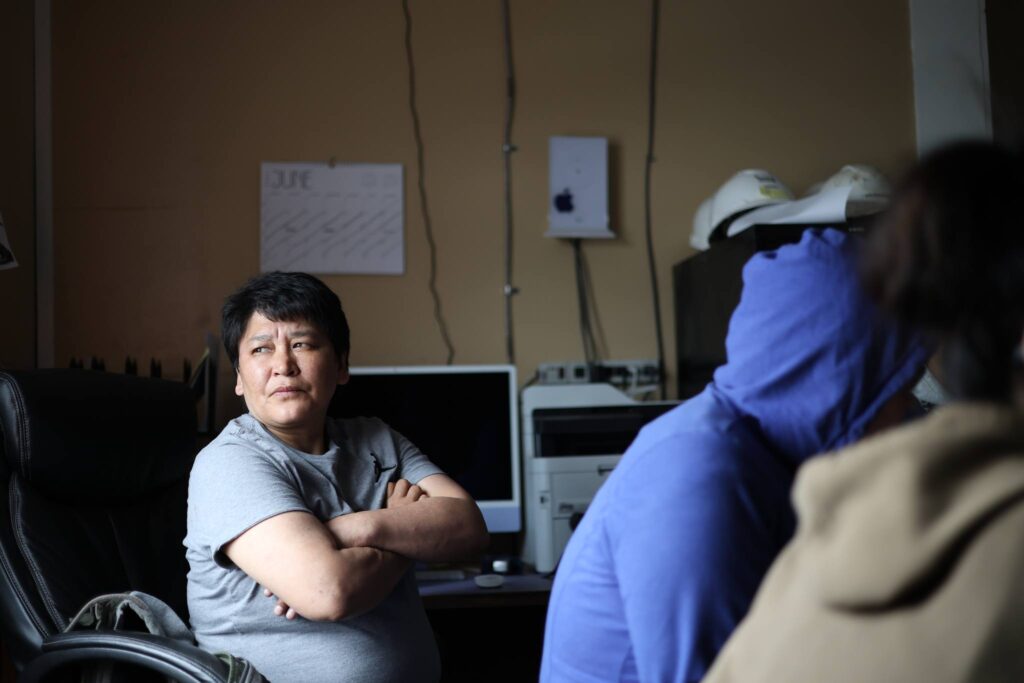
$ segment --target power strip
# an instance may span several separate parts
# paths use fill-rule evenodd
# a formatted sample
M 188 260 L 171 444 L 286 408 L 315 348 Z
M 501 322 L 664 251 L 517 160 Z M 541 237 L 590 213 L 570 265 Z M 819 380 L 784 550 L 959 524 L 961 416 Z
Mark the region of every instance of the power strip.
M 551 362 L 539 364 L 537 375 L 539 384 L 574 384 L 603 382 L 611 384 L 631 394 L 644 393 L 656 389 L 660 379 L 656 360 L 638 360 L 602 361 L 595 363 L 588 363 L 581 361 Z

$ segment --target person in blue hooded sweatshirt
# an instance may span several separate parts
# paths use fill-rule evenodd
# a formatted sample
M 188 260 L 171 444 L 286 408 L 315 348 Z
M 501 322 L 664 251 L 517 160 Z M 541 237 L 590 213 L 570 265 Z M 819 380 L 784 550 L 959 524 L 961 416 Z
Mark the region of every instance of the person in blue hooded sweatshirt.
M 743 294 L 727 331 L 727 360 L 704 391 L 645 427 L 594 499 L 567 546 L 557 571 L 548 610 L 540 681 L 700 681 L 749 606 L 766 571 L 793 533 L 795 521 L 789 497 L 797 468 L 809 457 L 847 445 L 868 433 L 900 421 L 912 404 L 911 390 L 931 352 L 924 340 L 881 315 L 862 291 L 858 280 L 856 255 L 859 238 L 832 229 L 806 231 L 799 243 L 755 255 L 743 269 Z

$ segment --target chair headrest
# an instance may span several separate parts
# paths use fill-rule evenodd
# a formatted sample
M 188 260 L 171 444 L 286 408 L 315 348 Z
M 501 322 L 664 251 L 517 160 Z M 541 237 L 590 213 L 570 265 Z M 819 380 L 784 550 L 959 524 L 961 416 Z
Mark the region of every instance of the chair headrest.
M 55 369 L 24 372 L 0 372 L 0 433 L 4 467 L 10 472 L 16 472 L 41 493 L 56 500 L 79 503 L 131 501 L 187 476 L 196 452 L 196 413 L 193 395 L 184 383 L 85 370 Z

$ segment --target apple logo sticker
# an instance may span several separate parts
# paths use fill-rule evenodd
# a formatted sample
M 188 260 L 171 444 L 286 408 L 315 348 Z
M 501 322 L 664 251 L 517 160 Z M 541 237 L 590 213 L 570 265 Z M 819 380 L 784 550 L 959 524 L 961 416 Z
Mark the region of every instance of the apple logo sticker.
M 560 213 L 572 213 L 574 210 L 573 198 L 572 194 L 568 188 L 554 197 L 554 203 L 556 210 Z

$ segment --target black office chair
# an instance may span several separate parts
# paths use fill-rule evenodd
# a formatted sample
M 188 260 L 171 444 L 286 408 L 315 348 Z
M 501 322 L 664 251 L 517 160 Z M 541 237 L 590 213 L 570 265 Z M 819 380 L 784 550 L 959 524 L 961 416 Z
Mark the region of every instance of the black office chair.
M 62 631 L 87 600 L 101 594 L 137 590 L 160 598 L 187 622 L 186 589 L 187 564 L 182 543 L 185 532 L 187 480 L 196 449 L 196 412 L 192 392 L 182 383 L 81 370 L 42 370 L 22 373 L 0 373 L 0 622 L 3 638 L 22 681 L 49 680 L 51 676 L 62 677 L 76 667 L 108 660 L 138 672 L 142 669 L 181 681 L 227 682 L 230 668 L 219 658 L 191 645 L 151 634 L 120 631 Z

